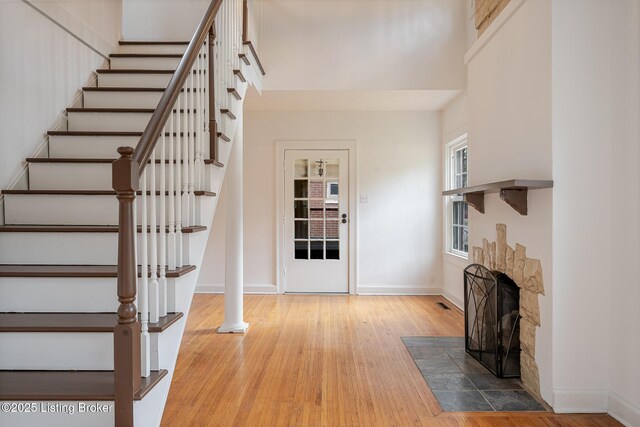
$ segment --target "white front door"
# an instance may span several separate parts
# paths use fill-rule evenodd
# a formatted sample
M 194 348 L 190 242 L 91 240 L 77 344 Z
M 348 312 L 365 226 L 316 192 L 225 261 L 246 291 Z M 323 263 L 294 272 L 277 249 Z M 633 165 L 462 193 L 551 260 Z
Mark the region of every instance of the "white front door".
M 284 275 L 286 292 L 331 293 L 345 293 L 349 292 L 348 275 L 348 239 L 349 233 L 348 178 L 349 150 L 285 150 L 285 154 L 284 243 Z

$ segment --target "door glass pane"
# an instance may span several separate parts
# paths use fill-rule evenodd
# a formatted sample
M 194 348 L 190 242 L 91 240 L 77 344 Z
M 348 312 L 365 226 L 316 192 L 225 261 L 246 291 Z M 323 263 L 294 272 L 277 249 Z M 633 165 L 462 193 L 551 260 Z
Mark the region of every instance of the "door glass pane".
M 309 198 L 324 198 L 324 181 L 312 180 L 309 184 Z
M 297 198 L 304 198 L 308 197 L 308 181 L 306 180 L 295 180 L 294 183 L 294 197 Z
M 308 160 L 306 159 L 297 159 L 295 162 L 295 178 L 307 178 L 308 176 Z
M 340 221 L 331 220 L 327 220 L 326 223 L 326 239 L 339 239 L 339 227 Z
M 295 201 L 294 202 L 294 214 L 295 218 L 308 218 L 308 201 L 304 200 L 297 200 Z
M 340 260 L 340 236 L 341 216 L 339 198 L 340 192 L 339 159 L 297 159 L 294 163 L 294 249 L 294 258 L 300 260 L 304 259 L 321 260 Z
M 326 259 L 333 259 L 337 260 L 340 259 L 339 254 L 339 242 L 337 241 L 326 241 Z
M 324 238 L 324 234 L 323 230 L 324 226 L 324 221 L 322 220 L 313 220 L 311 221 L 310 222 L 310 235 L 311 239 L 322 239 Z
M 308 241 L 295 241 L 295 251 L 294 258 L 297 259 L 308 259 Z
M 326 172 L 325 174 L 327 178 L 338 178 L 339 176 L 339 160 L 335 159 L 331 159 L 333 160 L 326 160 L 325 164 L 325 168 Z
M 311 241 L 310 244 L 311 244 L 310 259 L 324 259 L 324 242 L 322 241 Z
M 325 218 L 324 217 L 324 202 L 321 200 L 311 200 L 309 201 L 310 213 L 310 218 L 321 219 Z
M 295 223 L 295 231 L 294 235 L 295 239 L 306 239 L 309 237 L 308 228 L 308 221 L 300 221 L 296 220 Z

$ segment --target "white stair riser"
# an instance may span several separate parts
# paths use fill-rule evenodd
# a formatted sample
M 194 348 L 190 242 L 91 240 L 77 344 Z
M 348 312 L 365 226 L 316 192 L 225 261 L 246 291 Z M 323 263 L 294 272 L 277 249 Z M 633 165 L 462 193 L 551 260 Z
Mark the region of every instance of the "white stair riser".
M 182 54 L 186 51 L 187 45 L 185 44 L 178 45 L 119 45 L 118 50 L 119 53 L 128 53 L 151 54 Z
M 117 148 L 121 146 L 126 146 L 135 147 L 141 137 L 136 136 L 132 137 L 114 136 L 73 136 L 53 135 L 49 137 L 49 154 L 51 158 L 111 158 L 115 159 L 119 157 L 117 153 Z
M 113 332 L 8 332 L 0 334 L 0 369 L 5 370 L 113 370 Z M 46 351 L 46 357 L 43 357 L 43 351 Z
M 117 280 L 114 276 L 110 278 L 64 277 L 59 278 L 49 277 L 1 277 L 0 282 L 0 312 L 70 312 L 93 313 L 116 312 L 119 306 L 117 299 Z M 167 296 L 172 308 L 174 305 L 176 278 L 167 278 Z M 60 295 L 73 295 L 73 298 L 61 298 Z
M 68 131 L 115 131 L 142 132 L 146 127 L 153 113 L 148 113 L 106 112 L 68 112 Z M 191 119 L 192 113 L 183 113 L 179 114 L 175 113 L 173 115 L 174 124 L 177 132 L 177 120 L 180 120 L 181 129 L 185 128 L 185 117 L 189 122 L 186 124 L 191 125 L 191 120 L 195 125 L 197 118 L 197 114 Z M 168 131 L 168 125 L 166 131 Z
M 22 333 L 13 332 L 9 333 L 0 333 L 0 369 L 25 370 L 113 370 L 113 333 L 42 333 L 38 332 Z
M 153 57 L 112 57 L 110 61 L 110 69 L 136 69 L 159 70 L 175 70 L 181 58 L 177 58 L 169 57 L 171 58 Z
M 6 194 L 5 199 L 5 223 L 9 225 L 32 225 L 36 224 L 47 225 L 118 225 L 118 202 L 115 196 L 109 195 L 16 195 Z M 136 198 L 137 204 L 137 222 L 141 224 L 143 198 L 139 194 Z M 202 214 L 200 201 L 203 196 L 199 196 L 194 199 L 197 213 L 197 218 L 201 218 Z M 156 204 L 157 210 L 156 223 L 159 223 L 160 203 L 160 196 L 156 196 Z M 165 198 L 167 219 L 169 217 L 169 201 Z M 150 209 L 151 197 L 147 197 L 147 205 Z
M 145 87 L 149 88 L 166 87 L 173 75 L 169 73 L 99 73 L 97 80 L 97 87 Z
M 116 312 L 118 307 L 116 278 L 80 278 L 24 277 L 2 277 L 0 281 L 0 312 Z M 61 298 L 60 295 L 73 295 L 73 298 Z
M 157 91 L 150 92 L 140 91 L 136 92 L 120 91 L 85 91 L 83 95 L 85 108 L 134 108 L 155 109 L 164 92 Z
M 83 136 L 53 135 L 49 137 L 49 154 L 51 158 L 118 158 L 117 147 L 124 146 L 136 147 L 140 138 L 139 136 Z M 205 141 L 203 146 L 205 149 L 205 155 L 208 156 L 209 147 L 208 136 L 205 136 Z M 167 158 L 170 144 L 170 138 L 165 135 L 166 151 Z M 177 144 L 182 138 L 175 137 L 174 144 Z
M 112 190 L 112 165 L 109 163 L 30 163 L 29 168 L 29 181 L 31 190 Z M 161 165 L 156 164 L 156 190 L 159 191 L 160 175 L 160 171 Z M 175 178 L 182 168 L 182 164 L 173 164 Z M 206 174 L 210 174 L 211 170 L 216 167 L 212 165 L 204 165 Z M 167 191 L 169 180 L 169 165 L 165 165 L 167 169 L 165 170 L 167 182 Z M 148 184 L 150 187 L 150 179 L 148 179 Z
M 39 264 L 46 265 L 50 264 L 59 265 L 112 265 L 117 264 L 117 242 L 118 234 L 114 232 L 107 232 L 103 233 L 93 232 L 1 232 L 0 236 L 0 264 L 24 264 L 35 265 Z M 183 264 L 189 264 L 189 247 L 190 233 L 182 233 L 184 253 Z M 137 233 L 138 237 L 138 247 L 141 247 L 141 233 Z

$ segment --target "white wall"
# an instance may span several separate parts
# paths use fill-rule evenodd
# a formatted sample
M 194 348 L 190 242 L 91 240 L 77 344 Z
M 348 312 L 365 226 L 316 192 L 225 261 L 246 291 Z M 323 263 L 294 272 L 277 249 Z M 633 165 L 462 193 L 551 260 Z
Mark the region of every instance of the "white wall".
M 503 14 L 516 11 L 494 35 L 484 34 L 468 54 L 469 184 L 474 185 L 515 178 L 536 179 L 552 179 L 551 118 L 551 0 L 530 0 L 516 10 L 517 1 L 512 1 Z M 516 242 L 527 247 L 527 257 L 541 259 L 544 277 L 545 296 L 540 296 L 541 324 L 536 333 L 536 360 L 540 370 L 541 395 L 547 402 L 552 403 L 552 299 L 553 291 L 552 272 L 555 267 L 552 261 L 552 190 L 529 191 L 529 214 L 523 217 L 493 194 L 485 196 L 485 215 L 469 208 L 469 225 L 470 247 L 481 246 L 483 237 L 495 242 L 497 222 L 506 224 L 508 243 L 514 248 Z
M 423 112 L 256 112 L 245 112 L 245 282 L 246 290 L 265 290 L 264 285 L 276 285 L 275 184 L 275 141 L 280 140 L 357 140 L 357 184 L 359 193 L 368 195 L 369 202 L 358 206 L 358 217 L 353 219 L 353 225 L 358 227 L 358 287 L 382 287 L 382 291 L 399 292 L 399 288 L 411 288 L 416 292 L 439 292 L 441 277 L 441 165 L 441 143 L 440 114 Z M 224 222 L 222 204 L 215 219 L 199 284 L 221 286 L 224 281 Z
M 553 140 L 554 174 L 557 183 L 554 200 L 554 252 L 558 260 L 553 274 L 556 286 L 554 318 L 554 385 L 556 409 L 563 412 L 608 410 L 628 425 L 640 425 L 640 334 L 640 317 L 637 303 L 640 299 L 636 264 L 640 258 L 639 160 L 638 103 L 638 29 L 640 22 L 637 2 L 625 0 L 613 2 L 564 0 L 553 4 Z
M 640 115 L 640 2 L 629 0 L 621 3 L 615 11 L 615 22 L 613 37 L 618 44 L 614 59 L 619 74 L 614 75 L 612 93 L 614 98 L 612 132 L 613 150 L 613 169 L 611 198 L 615 201 L 616 214 L 612 215 L 611 246 L 615 255 L 612 260 L 610 345 L 611 346 L 609 412 L 628 425 L 640 425 L 640 364 L 640 334 L 629 331 L 640 331 L 640 311 L 637 304 L 640 299 L 640 289 L 637 268 L 640 252 L 640 125 L 638 119 Z M 625 219 L 619 221 L 621 213 Z
M 262 10 L 261 59 L 268 72 L 265 78 L 264 90 L 350 90 L 391 89 L 462 89 L 465 85 L 465 71 L 462 58 L 466 49 L 467 39 L 466 0 L 406 0 L 398 1 L 376 0 L 307 1 L 289 0 L 264 1 Z
M 190 41 L 211 0 L 122 0 L 123 6 L 122 27 L 125 40 L 157 40 Z M 262 0 L 249 0 L 249 38 L 259 51 L 259 41 L 261 18 Z
M 89 78 L 93 70 L 103 65 L 104 59 L 20 0 L 0 2 L 0 115 L 2 122 L 0 129 L 0 185 L 5 189 L 23 167 L 25 158 L 31 156 L 38 145 L 43 144 L 46 131 L 51 129 L 58 117 L 69 104 L 82 86 Z M 48 7 L 57 7 L 58 19 L 67 18 L 63 20 L 76 28 L 93 28 L 93 39 L 103 41 L 102 46 L 115 44 L 120 35 L 120 21 L 121 5 L 119 1 L 108 0 L 100 1 L 96 0 L 81 5 L 73 1 L 53 2 Z
M 123 5 L 122 28 L 124 40 L 152 40 L 187 41 L 191 39 L 199 22 L 210 3 L 210 0 L 122 0 Z
M 463 308 L 464 295 L 463 270 L 471 261 L 446 252 L 446 228 L 447 220 L 443 216 L 443 244 L 442 249 L 443 253 L 442 282 L 442 292 L 444 296 L 459 307 Z M 443 165 L 448 161 L 446 149 L 447 144 L 468 132 L 468 102 L 466 93 L 462 93 L 449 104 L 444 110 L 442 116 L 442 122 L 443 136 L 442 140 L 443 146 L 442 159 Z M 446 181 L 446 168 L 443 167 L 443 186 Z M 446 209 L 443 209 L 443 215 L 447 215 Z

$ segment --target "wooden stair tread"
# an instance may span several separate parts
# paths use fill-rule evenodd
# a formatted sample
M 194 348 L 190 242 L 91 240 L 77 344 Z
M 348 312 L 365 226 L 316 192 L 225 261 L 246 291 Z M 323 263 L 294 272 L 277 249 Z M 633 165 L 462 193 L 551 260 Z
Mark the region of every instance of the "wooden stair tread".
M 18 264 L 2 264 L 0 267 L 0 277 L 63 277 L 86 278 L 113 278 L 117 277 L 117 265 L 40 265 Z M 196 265 L 186 265 L 173 270 L 169 270 L 165 273 L 167 278 L 178 278 L 196 270 Z M 138 274 L 140 277 L 140 268 L 138 268 Z
M 231 141 L 230 138 L 223 133 L 221 132 L 217 132 L 217 137 L 227 142 L 229 142 Z
M 119 45 L 188 45 L 190 41 L 129 41 L 121 40 L 120 42 L 119 40 Z
M 242 99 L 240 94 L 239 93 L 236 89 L 237 88 L 229 87 L 231 88 L 227 88 L 227 93 L 232 95 L 236 100 L 240 100 Z
M 118 226 L 114 225 L 86 226 L 72 225 L 4 225 L 0 227 L 0 232 L 59 232 L 94 233 L 118 233 Z M 182 233 L 192 233 L 204 231 L 208 228 L 205 226 L 182 227 Z M 136 230 L 139 234 L 142 230 L 139 224 Z
M 226 115 L 233 120 L 237 119 L 236 118 L 236 116 L 228 109 L 220 109 L 221 114 Z
M 117 158 L 110 158 L 112 159 L 104 158 L 47 158 L 43 157 L 41 158 L 28 158 L 25 160 L 29 163 L 84 163 L 82 164 L 91 163 L 99 163 L 110 164 L 114 162 Z M 218 166 L 218 162 L 212 159 L 203 159 L 204 164 L 208 164 Z M 154 163 L 159 164 L 162 162 L 158 159 Z M 169 164 L 169 160 L 165 160 L 165 164 Z M 174 159 L 174 165 L 176 162 Z M 183 162 L 181 159 L 181 163 Z
M 233 71 L 234 75 L 235 75 L 239 78 L 241 82 L 246 82 L 246 79 L 240 69 L 234 69 Z
M 167 88 L 157 87 L 84 87 L 81 89 L 85 92 L 164 92 Z M 186 88 L 187 93 L 193 90 L 190 88 Z M 181 92 L 185 92 L 185 88 L 181 88 Z M 195 92 L 200 90 L 194 89 Z
M 53 401 L 72 401 L 76 400 L 89 401 L 114 401 L 114 371 L 0 371 L 0 400 Z M 152 371 L 150 376 L 142 379 L 140 387 L 135 396 L 135 400 L 140 400 L 168 374 L 166 370 Z
M 70 113 L 145 113 L 147 114 L 155 112 L 155 109 L 137 108 L 84 108 L 86 107 L 77 108 L 67 108 L 66 111 Z M 188 113 L 195 112 L 198 110 L 192 109 L 179 109 L 180 113 Z M 173 112 L 177 112 L 177 109 L 173 109 Z
M 176 70 L 154 69 L 97 69 L 95 73 L 102 74 L 174 74 Z M 200 71 L 196 70 L 192 70 L 193 74 L 196 74 Z M 201 70 L 200 73 L 206 74 L 206 70 Z
M 50 136 L 114 136 L 137 137 L 141 137 L 144 132 L 118 131 L 69 131 L 66 130 L 62 131 L 49 131 L 46 133 Z M 165 136 L 170 136 L 171 134 L 169 132 L 165 132 Z M 175 131 L 172 135 L 177 136 L 179 134 Z M 184 137 L 184 132 L 180 132 L 179 135 Z
M 174 54 L 152 53 L 114 53 L 109 55 L 109 57 L 114 58 L 181 58 L 185 55 L 181 54 Z
M 261 72 L 262 75 L 265 75 L 265 71 L 259 58 L 256 50 L 252 42 L 250 41 L 245 41 L 244 40 L 243 45 L 248 46 L 250 50 L 256 61 L 256 63 Z M 248 64 L 248 57 L 246 62 L 243 58 L 243 61 Z M 239 54 L 242 55 L 244 54 Z
M 116 313 L 0 313 L 0 333 L 11 332 L 15 333 L 24 332 L 39 332 L 78 333 L 113 332 L 118 320 Z M 158 323 L 149 323 L 149 332 L 156 333 L 162 332 L 183 317 L 183 313 L 169 313 L 164 317 L 159 319 Z
M 2 190 L 1 194 L 18 195 L 96 195 L 115 196 L 117 191 L 107 190 Z M 193 191 L 195 196 L 214 197 L 216 193 L 208 191 Z M 142 191 L 137 191 L 136 195 L 142 195 Z M 145 195 L 150 195 L 151 191 L 147 191 Z M 160 195 L 160 191 L 156 191 L 155 194 Z M 170 195 L 167 190 L 164 195 Z M 182 195 L 184 192 L 180 192 Z

